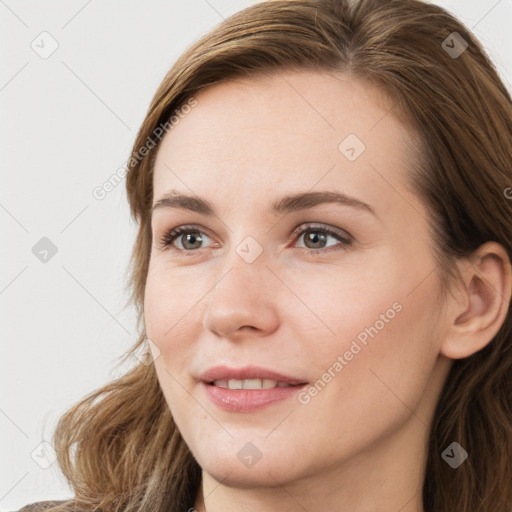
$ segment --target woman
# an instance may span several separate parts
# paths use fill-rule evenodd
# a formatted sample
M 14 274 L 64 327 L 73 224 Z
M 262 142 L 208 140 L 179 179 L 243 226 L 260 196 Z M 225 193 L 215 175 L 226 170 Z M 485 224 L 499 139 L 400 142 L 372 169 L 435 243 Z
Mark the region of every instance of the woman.
M 172 511 L 307 510 L 434 512 L 510 512 L 512 504 L 512 315 L 510 311 L 512 239 L 512 99 L 479 42 L 463 25 L 439 7 L 414 0 L 278 0 L 256 4 L 227 19 L 184 53 L 161 83 L 138 134 L 129 163 L 127 189 L 132 215 L 140 225 L 132 257 L 132 299 L 138 310 L 140 337 L 128 355 L 143 345 L 151 356 L 120 378 L 89 395 L 61 418 L 53 439 L 60 466 L 76 493 L 73 501 L 37 503 L 34 510 Z

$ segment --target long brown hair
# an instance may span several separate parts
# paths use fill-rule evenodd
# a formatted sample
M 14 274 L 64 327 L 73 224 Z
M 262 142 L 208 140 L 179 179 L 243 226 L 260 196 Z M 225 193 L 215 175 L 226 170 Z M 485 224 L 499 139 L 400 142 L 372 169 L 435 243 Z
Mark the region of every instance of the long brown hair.
M 512 203 L 503 192 L 512 185 L 512 104 L 510 95 L 481 44 L 467 28 L 441 7 L 416 0 L 273 0 L 252 5 L 225 20 L 186 50 L 167 74 L 153 98 L 134 145 L 125 182 L 132 216 L 139 226 L 130 262 L 128 286 L 138 317 L 139 338 L 121 362 L 144 346 L 143 300 L 151 248 L 152 168 L 160 139 L 154 134 L 189 100 L 208 86 L 234 78 L 279 73 L 286 69 L 346 72 L 356 79 L 369 81 L 394 100 L 393 113 L 415 127 L 419 142 L 410 176 L 411 186 L 429 208 L 434 247 L 441 277 L 453 276 L 455 258 L 466 256 L 490 239 L 503 245 L 512 260 Z M 61 417 L 53 437 L 59 465 L 75 493 L 74 504 L 81 510 L 157 512 L 184 511 L 193 506 L 200 482 L 201 470 L 178 431 L 159 386 L 154 366 L 141 361 L 119 378 L 86 396 Z M 486 347 L 469 358 L 454 360 L 436 409 L 430 435 L 423 498 L 425 512 L 510 512 L 512 504 L 512 317 L 510 308 L 500 331 Z M 469 458 L 455 471 L 440 456 L 454 440 L 469 452 Z M 141 159 L 140 150 L 151 138 L 156 146 Z

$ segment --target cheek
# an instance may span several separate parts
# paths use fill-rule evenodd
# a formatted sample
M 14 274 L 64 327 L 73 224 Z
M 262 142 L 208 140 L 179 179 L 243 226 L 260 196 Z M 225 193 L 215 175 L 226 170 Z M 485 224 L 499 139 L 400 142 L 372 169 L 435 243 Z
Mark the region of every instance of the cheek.
M 350 408 L 350 402 L 354 399 L 353 408 L 354 415 L 360 409 L 362 397 L 367 397 L 375 408 L 401 405 L 395 394 L 411 405 L 418 401 L 436 362 L 439 350 L 439 319 L 436 313 L 436 300 L 439 283 L 433 275 L 425 279 L 425 271 L 421 268 L 412 268 L 404 274 L 403 270 L 405 263 L 396 258 L 379 268 L 367 273 L 346 272 L 337 280 L 330 279 L 329 284 L 320 288 L 320 293 L 309 292 L 307 296 L 312 310 L 319 313 L 322 321 L 314 317 L 297 317 L 291 310 L 289 320 L 298 319 L 298 326 L 295 331 L 300 334 L 302 355 L 299 360 L 308 362 L 320 390 L 328 387 L 331 391 L 318 393 L 326 397 L 324 404 L 341 401 Z M 319 404 L 324 400 L 314 398 Z
M 335 326 L 338 336 L 304 344 L 302 360 L 308 362 L 315 379 L 299 398 L 307 422 L 314 418 L 322 418 L 322 424 L 327 436 L 334 436 L 331 446 L 334 454 L 350 449 L 359 450 L 364 445 L 381 436 L 391 432 L 409 417 L 414 410 L 427 424 L 428 418 L 423 409 L 419 410 L 437 359 L 434 329 L 432 325 L 435 320 L 432 310 L 424 297 L 400 296 L 392 292 L 381 302 L 382 297 L 368 304 L 362 315 L 351 315 L 348 302 L 346 311 L 340 311 Z M 341 430 L 345 435 L 339 436 Z
M 350 336 L 343 340 L 344 368 L 341 373 L 343 378 L 339 379 L 333 400 L 342 400 L 347 411 L 357 415 L 361 408 L 361 398 L 366 402 L 366 413 L 380 417 L 385 424 L 391 425 L 400 418 L 405 418 L 416 408 L 422 399 L 437 361 L 438 351 L 439 332 L 435 310 L 435 281 L 424 285 L 423 293 L 417 295 L 392 293 L 388 296 L 388 300 L 372 310 L 372 315 L 366 314 L 366 321 L 362 324 L 353 324 Z
M 178 342 L 185 337 L 190 341 L 191 330 L 198 327 L 197 318 L 197 313 L 201 308 L 202 301 L 206 300 L 209 287 L 204 274 L 200 275 L 196 272 L 187 272 L 187 269 L 181 269 L 171 268 L 167 265 L 157 262 L 151 264 L 146 282 L 144 304 L 144 314 L 147 336 L 157 343 L 163 344 L 159 347 L 163 352 L 168 341 Z

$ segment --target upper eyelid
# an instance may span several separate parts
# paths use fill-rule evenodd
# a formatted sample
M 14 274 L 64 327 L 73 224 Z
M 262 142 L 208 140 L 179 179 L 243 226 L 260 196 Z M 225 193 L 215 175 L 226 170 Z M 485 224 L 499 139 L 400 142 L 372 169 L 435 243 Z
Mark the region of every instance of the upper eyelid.
M 300 232 L 309 229 L 327 229 L 335 233 L 339 232 L 340 237 L 345 233 L 347 236 L 352 238 L 352 235 L 345 229 L 339 228 L 326 223 L 319 222 L 313 221 L 308 222 L 303 222 L 299 224 L 290 231 L 291 235 L 297 232 Z M 173 231 L 179 230 L 186 231 L 198 231 L 206 234 L 211 238 L 209 234 L 210 230 L 199 225 L 191 224 L 181 224 L 183 225 L 178 225 L 172 228 L 165 228 L 162 230 L 162 234 L 167 234 Z
M 354 237 L 347 230 L 335 227 L 325 223 L 314 221 L 310 221 L 308 222 L 302 222 L 292 229 L 290 235 L 289 240 L 293 240 L 303 235 L 305 231 L 317 229 L 321 230 L 323 229 L 329 231 L 328 236 L 338 237 L 342 241 L 355 241 Z M 174 238 L 172 242 L 167 245 L 173 246 L 174 242 L 184 233 L 191 231 L 197 231 L 207 235 L 212 241 L 214 237 L 209 234 L 209 230 L 201 226 L 192 224 L 193 225 L 183 224 L 164 230 L 162 235 L 160 237 L 161 242 L 174 231 L 181 231 L 174 235 Z M 192 252 L 197 252 L 195 251 L 188 251 L 174 247 L 177 251 Z

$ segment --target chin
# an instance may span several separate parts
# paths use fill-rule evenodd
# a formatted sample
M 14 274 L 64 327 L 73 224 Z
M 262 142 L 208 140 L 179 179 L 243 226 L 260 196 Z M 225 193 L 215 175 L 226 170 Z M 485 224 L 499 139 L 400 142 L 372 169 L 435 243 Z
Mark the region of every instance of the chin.
M 300 477 L 297 471 L 297 462 L 276 451 L 272 454 L 262 454 L 261 458 L 252 466 L 246 466 L 237 455 L 237 450 L 233 450 L 232 456 L 228 450 L 209 450 L 203 457 L 194 455 L 202 469 L 218 482 L 222 482 L 224 486 L 233 487 L 253 488 L 262 487 L 275 487 L 286 484 Z M 295 468 L 292 474 L 290 468 Z
M 251 468 L 253 469 L 241 468 L 237 464 L 233 464 L 224 471 L 219 471 L 217 467 L 210 468 L 206 467 L 202 469 L 218 482 L 222 482 L 222 485 L 228 487 L 249 489 L 253 488 L 270 487 L 277 487 L 288 484 L 292 479 L 289 473 L 289 468 L 286 472 L 282 472 L 274 468 Z

